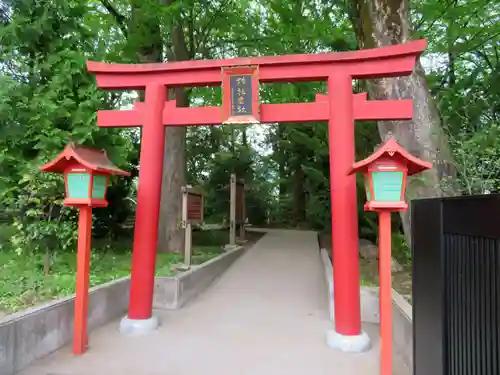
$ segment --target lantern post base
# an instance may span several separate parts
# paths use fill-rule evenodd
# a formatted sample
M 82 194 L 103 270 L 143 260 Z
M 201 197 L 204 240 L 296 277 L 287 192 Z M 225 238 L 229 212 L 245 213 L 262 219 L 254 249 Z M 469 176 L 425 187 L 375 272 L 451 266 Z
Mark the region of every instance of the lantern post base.
M 344 352 L 358 353 L 362 353 L 370 350 L 371 346 L 369 336 L 365 332 L 361 332 L 361 334 L 353 336 L 342 335 L 334 330 L 329 330 L 327 333 L 327 346 L 334 349 L 338 349 Z
M 126 316 L 120 322 L 119 330 L 121 334 L 128 336 L 137 336 L 144 335 L 156 330 L 159 326 L 159 320 L 155 315 L 148 319 L 131 319 Z

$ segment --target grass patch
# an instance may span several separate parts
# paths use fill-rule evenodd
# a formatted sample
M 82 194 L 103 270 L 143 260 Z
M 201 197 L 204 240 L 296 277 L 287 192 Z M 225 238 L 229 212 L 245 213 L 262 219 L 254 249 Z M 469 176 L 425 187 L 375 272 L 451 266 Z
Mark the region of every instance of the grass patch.
M 378 267 L 378 261 L 371 261 L 364 259 L 361 257 L 359 258 L 360 274 L 360 284 L 363 286 L 379 286 Z
M 73 294 L 75 290 L 76 253 L 64 253 L 56 252 L 51 254 L 49 274 L 45 275 L 44 268 L 44 254 L 33 254 L 17 255 L 8 248 L 9 240 L 8 229 L 0 230 L 0 303 L 0 311 L 10 313 L 24 309 L 56 298 Z M 96 286 L 129 275 L 131 266 L 131 255 L 132 239 L 126 238 L 121 241 L 111 243 L 96 239 L 93 243 L 93 250 L 91 256 L 90 286 Z M 228 231 L 205 231 L 203 232 L 193 232 L 193 265 L 201 264 L 215 257 L 223 252 L 222 246 L 228 242 Z M 183 253 L 158 253 L 156 268 L 156 276 L 173 276 L 176 272 L 174 265 L 183 262 Z
M 156 276 L 174 276 L 177 272 L 175 266 L 183 262 L 183 254 L 175 253 L 159 253 L 157 257 L 156 272 Z M 204 246 L 202 247 L 194 247 L 193 250 L 192 261 L 192 265 L 199 265 L 204 263 L 214 258 L 225 251 L 221 247 L 211 246 Z
M 378 286 L 379 282 L 378 277 L 378 263 L 376 260 L 375 262 L 366 260 L 359 256 L 360 276 L 360 285 L 365 286 Z M 326 249 L 331 261 L 332 257 L 332 238 L 331 233 L 325 232 L 321 232 L 318 236 L 318 241 L 320 248 Z
M 392 288 L 402 295 L 411 305 L 412 301 L 412 285 L 411 264 L 404 264 L 402 271 L 392 273 Z M 360 257 L 360 277 L 361 285 L 366 286 L 379 286 L 378 260 L 367 260 Z
M 411 262 L 402 263 L 403 270 L 392 274 L 392 287 L 406 299 L 411 305 L 412 299 L 412 285 Z M 360 256 L 359 258 L 360 272 L 360 285 L 365 286 L 379 286 L 378 260 L 371 260 L 365 259 Z M 332 238 L 330 233 L 323 232 L 318 235 L 319 246 L 327 250 L 331 259 L 331 243 Z

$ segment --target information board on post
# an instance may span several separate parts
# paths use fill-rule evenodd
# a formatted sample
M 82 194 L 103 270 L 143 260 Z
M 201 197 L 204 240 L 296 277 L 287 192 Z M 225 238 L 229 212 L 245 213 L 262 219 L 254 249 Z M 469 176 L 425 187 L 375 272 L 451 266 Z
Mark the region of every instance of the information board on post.
M 183 187 L 182 190 L 183 197 L 182 218 L 182 227 L 185 228 L 189 224 L 195 224 L 202 223 L 204 218 L 204 199 L 203 192 L 199 189 L 188 187 Z
M 230 245 L 235 247 L 236 243 L 236 226 L 239 225 L 239 239 L 243 242 L 245 239 L 245 228 L 244 228 L 246 216 L 245 207 L 245 184 L 243 180 L 239 180 L 236 178 L 236 174 L 231 174 L 230 183 Z
M 185 230 L 184 265 L 190 268 L 192 256 L 192 224 L 202 223 L 204 218 L 204 197 L 203 192 L 199 189 L 192 188 L 188 186 L 184 186 L 182 189 L 182 226 Z
M 234 67 L 222 69 L 222 90 L 223 94 L 222 113 L 222 119 L 221 123 L 226 124 L 252 124 L 259 123 L 260 119 L 259 102 L 259 91 L 258 66 L 249 66 L 247 67 Z

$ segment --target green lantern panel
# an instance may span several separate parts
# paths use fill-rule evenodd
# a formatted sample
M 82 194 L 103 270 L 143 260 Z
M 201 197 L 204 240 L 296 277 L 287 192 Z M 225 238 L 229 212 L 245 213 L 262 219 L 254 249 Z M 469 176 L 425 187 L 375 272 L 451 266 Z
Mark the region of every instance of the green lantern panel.
M 89 198 L 89 193 L 90 173 L 67 173 L 67 179 L 68 197 L 76 199 Z
M 402 186 L 403 180 L 403 172 L 387 172 L 372 172 L 372 176 L 373 180 L 375 201 L 386 202 L 396 202 L 401 201 Z
M 105 198 L 106 186 L 106 176 L 102 175 L 94 175 L 93 184 L 92 194 L 92 198 L 100 199 L 104 199 Z

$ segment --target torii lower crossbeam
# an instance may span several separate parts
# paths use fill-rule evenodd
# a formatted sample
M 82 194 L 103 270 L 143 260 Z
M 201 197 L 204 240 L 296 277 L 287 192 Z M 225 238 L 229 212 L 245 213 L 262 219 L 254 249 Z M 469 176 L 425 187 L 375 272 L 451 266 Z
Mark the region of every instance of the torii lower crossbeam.
M 317 94 L 315 103 L 265 104 L 260 105 L 261 116 L 260 123 L 299 123 L 329 121 L 329 110 L 328 95 Z M 390 100 L 382 101 L 368 101 L 366 93 L 353 95 L 353 112 L 354 120 L 410 119 L 413 111 L 413 102 L 409 100 L 394 101 Z M 163 114 L 163 125 L 170 126 L 217 125 L 221 124 L 221 108 L 215 106 L 187 108 L 177 107 L 175 100 L 170 100 L 165 103 Z M 145 108 L 144 102 L 135 102 L 133 110 L 104 110 L 98 111 L 98 125 L 102 127 L 130 127 L 141 126 L 144 121 L 143 116 Z
M 327 95 L 318 95 L 313 103 L 260 104 L 260 123 L 329 121 L 330 182 L 334 277 L 335 330 L 328 333 L 328 345 L 348 351 L 361 351 L 369 348 L 369 339 L 361 330 L 356 179 L 349 172 L 355 160 L 354 120 L 391 120 L 412 119 L 412 100 L 388 101 L 368 101 L 366 94 L 352 94 L 352 80 L 401 76 L 412 74 L 417 59 L 425 48 L 426 40 L 420 40 L 405 44 L 369 50 L 311 55 L 295 55 L 222 60 L 177 62 L 164 64 L 108 64 L 88 62 L 88 71 L 95 73 L 98 86 L 107 89 L 145 89 L 145 101 L 134 103 L 134 109 L 125 111 L 98 111 L 98 125 L 104 127 L 121 127 L 142 126 L 138 199 L 134 239 L 129 313 L 121 329 L 135 333 L 155 327 L 157 323 L 152 314 L 152 308 L 165 132 L 165 126 L 216 125 L 222 123 L 222 111 L 221 107 L 178 108 L 174 100 L 167 100 L 166 88 L 219 85 L 222 81 L 222 67 L 258 66 L 258 77 L 261 82 L 328 81 Z

